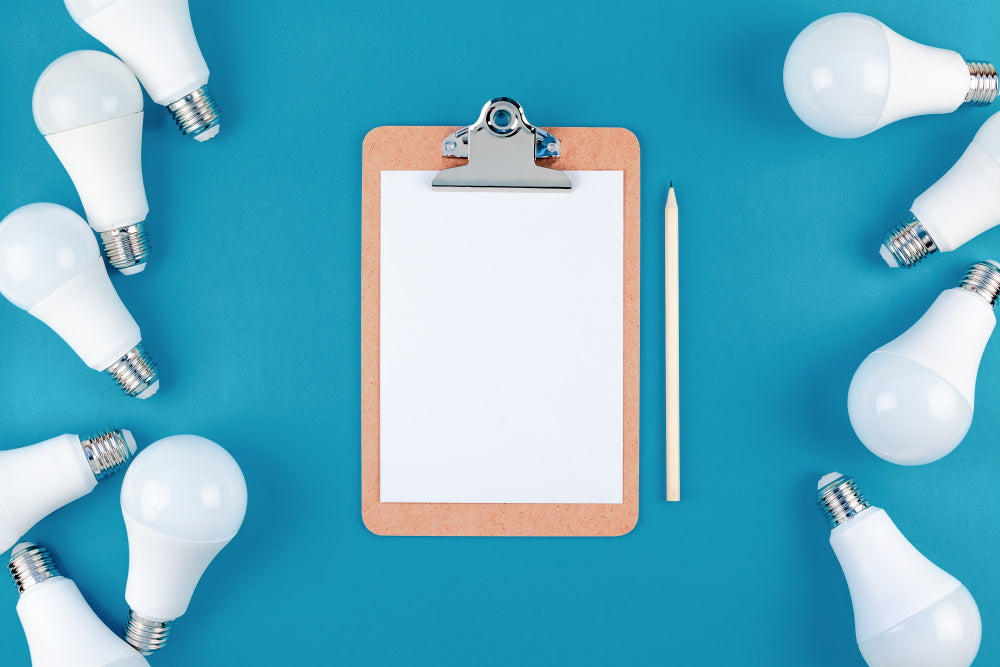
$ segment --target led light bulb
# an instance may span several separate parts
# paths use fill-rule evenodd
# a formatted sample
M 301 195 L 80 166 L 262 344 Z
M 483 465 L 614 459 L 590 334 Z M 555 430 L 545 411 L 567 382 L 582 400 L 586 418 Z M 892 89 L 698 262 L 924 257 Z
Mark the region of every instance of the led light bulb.
M 888 233 L 880 249 L 880 255 L 891 268 L 912 266 L 931 253 L 952 251 L 983 232 L 1000 224 L 1000 114 L 994 114 L 983 124 L 959 160 L 935 183 L 914 201 L 903 223 Z
M 90 225 L 100 235 L 108 262 L 125 274 L 137 273 L 145 268 L 148 246 L 144 225 L 148 210 L 141 167 L 142 93 L 139 84 L 127 66 L 113 56 L 95 51 L 76 51 L 58 58 L 43 71 L 36 84 L 33 97 L 33 109 L 36 125 L 68 172 L 80 196 Z
M 853 607 L 858 646 L 869 667 L 970 667 L 978 652 L 982 629 L 978 607 L 968 590 L 956 579 L 935 565 L 913 547 L 901 533 L 884 510 L 868 505 L 853 479 L 834 472 L 819 479 L 818 504 L 833 526 L 829 539 L 847 580 Z
M 100 480 L 116 473 L 127 465 L 136 451 L 136 444 L 131 432 L 124 430 L 111 430 L 86 439 L 68 434 L 22 448 L 0 452 L 0 552 L 4 552 L 12 546 L 39 521 L 56 510 L 90 493 Z
M 145 656 L 161 648 L 169 638 L 172 622 L 185 613 L 198 582 L 212 560 L 237 534 L 246 512 L 247 490 L 243 475 L 237 463 L 222 447 L 207 439 L 190 434 L 165 438 L 147 447 L 135 459 L 124 478 L 121 495 L 122 508 L 129 541 L 130 558 L 126 595 L 130 610 L 125 639 Z
M 0 221 L 0 292 L 10 301 L 46 324 L 62 337 L 87 365 L 96 370 L 108 372 L 128 395 L 144 399 L 155 394 L 159 387 L 157 368 L 143 349 L 139 327 L 120 300 L 108 276 L 95 239 L 85 221 L 68 209 L 54 204 L 38 203 L 19 208 Z
M 971 265 L 958 287 L 942 292 L 924 315 L 902 335 L 870 354 L 855 371 L 848 393 L 848 411 L 853 428 L 866 447 L 881 458 L 898 464 L 917 465 L 937 460 L 950 452 L 962 441 L 972 422 L 976 379 L 982 354 L 995 326 L 994 304 L 1000 291 L 1000 264 L 990 261 Z
M 188 0 L 65 0 L 65 4 L 75 22 L 110 49 L 130 67 L 155 102 L 168 108 L 181 131 L 201 142 L 209 140 L 219 132 L 219 113 L 214 99 L 208 88 L 209 71 L 195 36 L 189 10 Z
M 839 13 L 824 17 L 807 26 L 794 40 L 785 59 L 783 77 L 786 96 L 793 110 L 806 125 L 825 135 L 841 138 L 856 138 L 870 133 L 892 122 L 912 116 L 953 112 L 960 106 L 982 106 L 991 103 L 997 95 L 997 72 L 992 64 L 968 62 L 956 52 L 919 44 L 901 36 L 870 16 L 853 13 Z
M 149 667 L 146 659 L 110 630 L 98 617 L 87 603 L 75 583 L 61 575 L 47 549 L 28 543 L 22 543 L 15 548 L 8 567 L 20 594 L 17 609 L 28 643 L 33 667 Z

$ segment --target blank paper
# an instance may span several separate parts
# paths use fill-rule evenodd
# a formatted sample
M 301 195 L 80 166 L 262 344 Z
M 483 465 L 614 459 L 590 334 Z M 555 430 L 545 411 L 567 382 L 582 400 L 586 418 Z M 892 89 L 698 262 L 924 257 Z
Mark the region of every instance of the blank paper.
M 381 175 L 380 304 L 380 484 L 381 502 L 508 503 L 623 503 L 623 173 L 619 171 L 571 171 L 572 192 L 449 192 L 432 190 L 433 171 L 383 171 Z

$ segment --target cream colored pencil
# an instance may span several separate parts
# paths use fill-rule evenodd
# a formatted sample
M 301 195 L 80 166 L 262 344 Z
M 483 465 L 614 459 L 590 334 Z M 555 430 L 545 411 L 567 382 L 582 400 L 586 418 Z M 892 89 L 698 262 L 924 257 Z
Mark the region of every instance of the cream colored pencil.
M 668 190 L 665 211 L 665 305 L 666 423 L 666 501 L 680 501 L 680 408 L 679 357 L 679 264 L 678 241 L 678 210 L 674 188 L 671 184 Z

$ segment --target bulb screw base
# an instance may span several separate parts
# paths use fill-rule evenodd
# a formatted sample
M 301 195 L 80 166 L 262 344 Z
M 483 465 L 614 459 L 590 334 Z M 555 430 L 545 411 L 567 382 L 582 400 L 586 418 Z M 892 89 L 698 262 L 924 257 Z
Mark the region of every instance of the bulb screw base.
M 109 373 L 127 395 L 144 399 L 149 397 L 156 393 L 159 387 L 157 366 L 148 355 L 141 342 L 139 344 L 110 366 L 105 372 Z
M 913 214 L 909 213 L 903 223 L 888 233 L 884 239 L 881 253 L 884 259 L 891 265 L 894 258 L 897 266 L 904 267 L 912 267 L 928 255 L 938 251 L 936 244 L 922 224 Z
M 29 543 L 22 543 L 14 548 L 8 567 L 20 594 L 48 579 L 62 576 L 55 565 L 48 549 Z
M 203 142 L 209 140 L 218 133 L 219 120 L 220 112 L 213 96 L 207 86 L 203 86 L 167 106 L 182 133 Z
M 111 266 L 126 275 L 130 275 L 141 272 L 145 267 L 150 248 L 144 222 L 140 222 L 135 224 L 105 232 L 99 232 L 105 256 Z
M 831 473 L 821 478 L 817 494 L 817 503 L 823 513 L 834 527 L 843 523 L 871 506 L 865 499 L 853 478 L 836 473 Z
M 134 441 L 130 445 L 130 437 L 122 430 L 110 430 L 81 441 L 81 445 L 89 465 L 95 477 L 99 481 L 113 475 L 126 467 L 133 456 L 132 449 Z
M 993 308 L 1000 293 L 1000 263 L 992 260 L 970 264 L 958 286 L 976 294 L 982 297 Z
M 987 106 L 995 100 L 998 94 L 998 74 L 994 65 L 989 63 L 968 62 L 970 77 L 970 87 L 965 99 L 963 106 L 974 107 Z
M 138 614 L 134 610 L 130 610 L 125 635 L 125 640 L 143 656 L 148 656 L 161 649 L 165 646 L 169 638 L 172 627 L 172 621 L 159 622 L 146 619 Z

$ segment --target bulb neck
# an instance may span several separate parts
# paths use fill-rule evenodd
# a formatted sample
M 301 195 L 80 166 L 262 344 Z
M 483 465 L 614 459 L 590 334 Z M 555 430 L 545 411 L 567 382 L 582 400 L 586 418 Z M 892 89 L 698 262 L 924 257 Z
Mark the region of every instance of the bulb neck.
M 991 260 L 975 263 L 969 266 L 958 286 L 980 296 L 989 304 L 991 308 L 995 308 L 995 304 L 1000 293 L 1000 263 Z
M 125 640 L 143 656 L 148 656 L 161 649 L 165 646 L 169 638 L 173 621 L 153 621 L 145 618 L 138 614 L 134 610 L 130 610 L 125 635 Z
M 99 481 L 118 472 L 127 466 L 132 457 L 132 452 L 127 438 L 123 430 L 110 430 L 81 441 L 81 446 L 88 463 L 95 477 Z
M 128 226 L 100 233 L 103 249 L 108 262 L 112 267 L 127 275 L 132 275 L 143 270 L 149 254 L 149 246 L 144 221 Z
M 845 522 L 871 506 L 865 499 L 853 478 L 840 475 L 820 487 L 817 492 L 817 503 L 823 513 L 830 522 L 833 528 Z
M 21 594 L 45 580 L 62 576 L 54 563 L 50 552 L 45 548 L 29 543 L 24 543 L 14 548 L 8 567 L 20 594 Z
M 970 77 L 970 87 L 965 99 L 963 106 L 974 107 L 986 106 L 990 104 L 996 99 L 998 92 L 998 75 L 995 66 L 989 63 L 968 62 Z
M 148 355 L 141 342 L 104 371 L 110 374 L 127 395 L 140 398 L 147 398 L 155 393 L 158 388 L 158 373 L 156 365 Z
M 938 247 L 919 219 L 910 212 L 903 223 L 888 233 L 883 241 L 883 247 L 896 261 L 900 267 L 911 267 L 928 255 L 938 251 Z
M 201 87 L 194 91 L 171 103 L 167 107 L 182 133 L 191 136 L 199 141 L 206 141 L 218 133 L 219 120 L 220 112 L 212 94 L 206 85 Z

